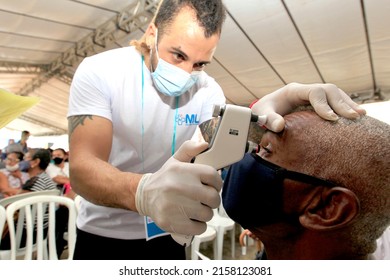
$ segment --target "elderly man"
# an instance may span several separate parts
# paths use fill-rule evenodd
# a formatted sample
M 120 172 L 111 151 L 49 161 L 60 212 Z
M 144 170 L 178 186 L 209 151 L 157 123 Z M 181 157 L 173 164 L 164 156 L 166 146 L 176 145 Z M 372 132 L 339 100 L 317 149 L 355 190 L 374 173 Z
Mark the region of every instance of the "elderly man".
M 376 240 L 390 224 L 390 125 L 367 116 L 355 121 L 341 119 L 334 123 L 321 119 L 313 111 L 299 111 L 285 117 L 286 124 L 283 132 L 279 133 L 266 132 L 261 139 L 259 154 L 246 154 L 243 160 L 231 166 L 223 188 L 223 201 L 226 212 L 234 220 L 249 230 L 265 244 L 268 259 L 372 259 L 376 246 Z

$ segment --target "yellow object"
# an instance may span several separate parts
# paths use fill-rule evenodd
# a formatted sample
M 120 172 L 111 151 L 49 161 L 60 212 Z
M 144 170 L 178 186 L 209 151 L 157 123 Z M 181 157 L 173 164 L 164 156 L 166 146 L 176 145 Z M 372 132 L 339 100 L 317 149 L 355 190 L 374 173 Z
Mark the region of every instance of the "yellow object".
M 33 106 L 39 102 L 40 98 L 38 97 L 19 96 L 0 88 L 0 129 L 19 116 Z

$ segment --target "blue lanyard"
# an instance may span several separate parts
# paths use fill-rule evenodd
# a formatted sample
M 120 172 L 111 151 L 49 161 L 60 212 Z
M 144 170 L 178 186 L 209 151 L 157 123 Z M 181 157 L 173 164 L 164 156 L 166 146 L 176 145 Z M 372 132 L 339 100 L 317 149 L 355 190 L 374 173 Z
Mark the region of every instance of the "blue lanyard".
M 142 55 L 141 69 L 142 83 L 142 91 L 141 96 L 142 100 L 141 113 L 141 134 L 142 140 L 141 149 L 142 149 L 141 153 L 142 167 L 144 171 L 144 73 L 143 69 L 144 61 L 144 56 Z M 172 156 L 175 152 L 176 143 L 177 125 L 178 114 L 179 100 L 179 96 L 178 96 L 176 97 L 175 98 L 175 114 L 173 128 L 173 132 L 171 148 L 171 154 Z
M 172 143 L 171 148 L 171 152 L 172 156 L 173 156 L 175 152 L 176 140 L 177 125 L 178 113 L 179 100 L 179 96 L 176 96 L 175 99 L 175 108 L 176 106 L 175 113 L 173 129 Z
M 141 69 L 142 81 L 142 89 L 141 96 L 142 100 L 141 113 L 141 142 L 142 140 L 141 147 L 141 153 L 142 167 L 143 171 L 145 170 L 144 165 L 144 73 L 143 68 L 144 60 L 144 56 L 142 55 Z

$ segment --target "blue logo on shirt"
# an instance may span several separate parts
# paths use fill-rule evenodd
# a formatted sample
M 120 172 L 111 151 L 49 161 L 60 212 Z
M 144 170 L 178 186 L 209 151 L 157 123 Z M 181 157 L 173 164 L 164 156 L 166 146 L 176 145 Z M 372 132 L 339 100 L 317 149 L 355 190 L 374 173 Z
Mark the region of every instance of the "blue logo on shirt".
M 198 125 L 199 123 L 199 119 L 197 114 L 185 114 L 185 116 L 184 116 L 181 114 L 180 113 L 177 117 L 176 121 L 178 125 L 184 125 L 188 126 L 193 125 Z

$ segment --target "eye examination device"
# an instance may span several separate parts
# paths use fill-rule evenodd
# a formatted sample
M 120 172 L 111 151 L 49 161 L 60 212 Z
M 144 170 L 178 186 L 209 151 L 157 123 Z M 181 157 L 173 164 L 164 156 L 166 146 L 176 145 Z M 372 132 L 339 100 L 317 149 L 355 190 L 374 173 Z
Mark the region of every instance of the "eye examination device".
M 213 117 L 219 117 L 219 121 L 207 150 L 195 157 L 194 163 L 205 164 L 213 167 L 218 170 L 241 160 L 246 152 L 257 152 L 258 148 L 258 145 L 248 141 L 248 135 L 251 122 L 256 122 L 263 126 L 266 121 L 266 116 L 258 116 L 253 114 L 250 108 L 234 105 L 226 105 L 224 106 L 214 105 L 213 113 Z
M 218 170 L 241 160 L 247 152 L 252 153 L 252 152 L 257 153 L 259 150 L 259 145 L 248 141 L 248 135 L 251 122 L 256 122 L 262 127 L 266 122 L 266 116 L 258 116 L 253 114 L 251 109 L 246 107 L 228 104 L 223 106 L 218 105 L 214 105 L 213 112 L 213 117 L 218 117 L 219 120 L 208 148 L 207 150 L 201 153 L 194 158 L 193 163 L 198 164 L 205 164 L 213 167 Z M 172 234 L 173 239 L 180 244 L 188 247 L 191 243 L 194 236 L 188 236 Z

